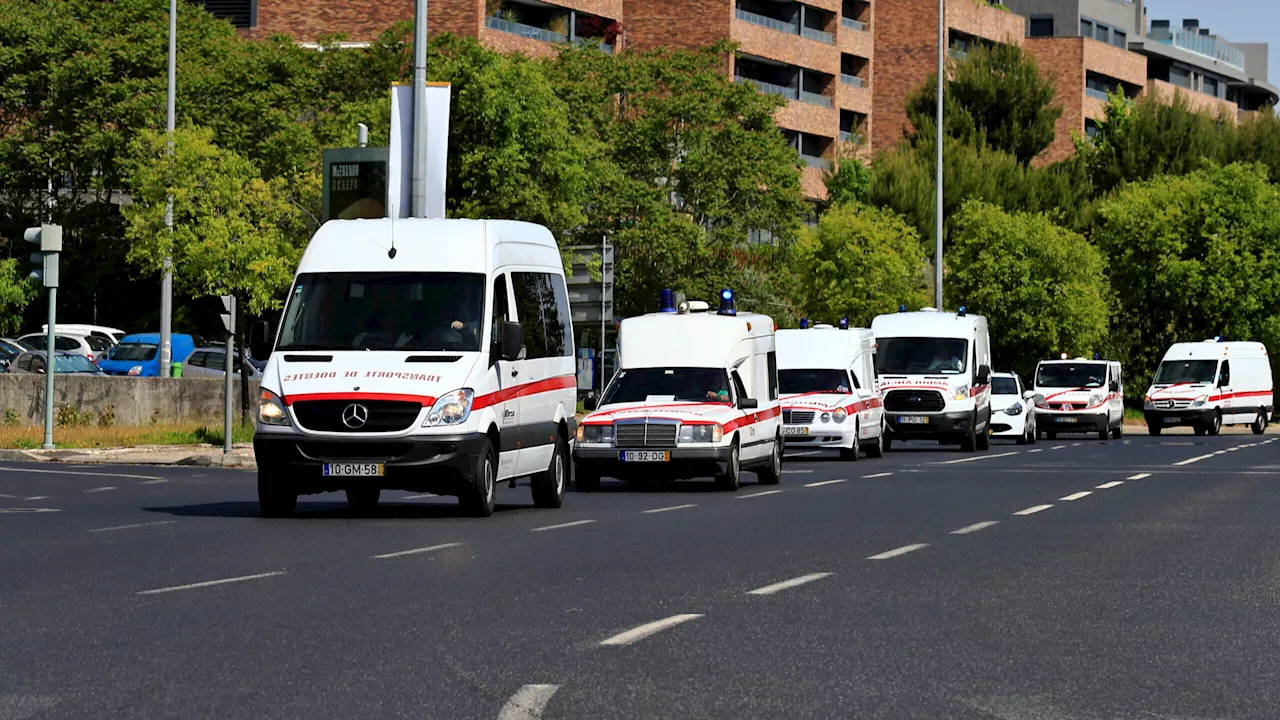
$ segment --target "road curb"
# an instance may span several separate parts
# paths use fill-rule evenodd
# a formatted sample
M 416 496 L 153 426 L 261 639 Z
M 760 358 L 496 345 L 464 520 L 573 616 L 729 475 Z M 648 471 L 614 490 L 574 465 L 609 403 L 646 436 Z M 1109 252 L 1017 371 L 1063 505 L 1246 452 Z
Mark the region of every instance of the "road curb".
M 170 464 L 178 466 L 242 468 L 251 469 L 257 468 L 255 458 L 239 455 L 207 454 L 208 455 L 196 455 L 181 459 Z

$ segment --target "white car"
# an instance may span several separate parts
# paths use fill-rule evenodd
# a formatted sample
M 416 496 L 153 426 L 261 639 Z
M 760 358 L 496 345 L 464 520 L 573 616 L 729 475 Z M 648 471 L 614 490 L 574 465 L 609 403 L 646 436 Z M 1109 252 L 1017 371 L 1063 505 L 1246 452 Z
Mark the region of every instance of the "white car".
M 95 363 L 104 358 L 112 346 L 107 340 L 97 336 L 88 336 L 76 334 L 68 334 L 55 330 L 55 350 L 80 355 Z M 23 346 L 33 351 L 43 351 L 47 349 L 47 335 L 43 333 L 31 333 L 17 338 L 17 342 Z
M 226 353 L 225 348 L 210 347 L 212 348 L 197 348 L 184 363 L 183 374 L 184 378 L 221 378 L 225 376 Z M 262 374 L 256 367 L 250 366 L 251 371 L 249 377 L 254 380 L 261 380 Z M 233 377 L 239 377 L 242 373 L 238 370 L 233 372 Z
M 991 421 L 992 435 L 996 437 L 1014 437 L 1019 445 L 1036 442 L 1036 392 L 1026 391 L 1017 373 L 994 372 L 992 376 L 991 407 L 992 417 Z

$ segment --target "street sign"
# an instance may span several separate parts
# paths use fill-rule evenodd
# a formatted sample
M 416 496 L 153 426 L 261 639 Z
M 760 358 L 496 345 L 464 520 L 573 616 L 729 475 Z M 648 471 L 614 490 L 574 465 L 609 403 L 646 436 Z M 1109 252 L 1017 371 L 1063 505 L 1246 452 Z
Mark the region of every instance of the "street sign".
M 608 244 L 601 246 L 571 246 L 564 250 L 571 260 L 570 269 L 566 281 L 572 317 L 574 324 L 597 323 L 614 317 L 614 247 Z
M 221 316 L 224 327 L 228 333 L 234 333 L 234 306 L 235 300 L 234 296 L 229 295 L 219 296 L 225 311 Z

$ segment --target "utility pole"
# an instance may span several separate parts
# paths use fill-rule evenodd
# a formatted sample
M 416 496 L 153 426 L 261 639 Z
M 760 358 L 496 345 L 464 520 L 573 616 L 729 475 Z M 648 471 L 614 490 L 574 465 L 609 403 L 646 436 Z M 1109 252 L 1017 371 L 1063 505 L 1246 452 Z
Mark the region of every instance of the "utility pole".
M 943 122 L 944 108 L 943 104 L 945 76 L 946 30 L 944 7 L 945 0 L 938 0 L 938 47 L 937 70 L 936 146 L 936 164 L 935 271 L 935 306 L 940 312 L 943 308 L 943 145 Z
M 62 226 L 54 224 L 42 224 L 41 226 L 28 228 L 24 233 L 24 240 L 37 245 L 39 252 L 31 254 L 31 261 L 35 268 L 28 277 L 41 283 L 48 291 L 48 312 L 45 379 L 45 407 L 44 434 L 42 448 L 48 450 L 54 449 L 53 435 L 54 413 L 54 377 L 56 373 L 56 359 L 57 355 L 55 338 L 56 314 L 56 295 L 59 282 L 59 255 L 62 249 Z
M 413 109 L 411 195 L 411 217 L 424 218 L 427 212 L 427 121 L 426 96 L 428 39 L 427 10 L 428 0 L 416 0 L 414 35 Z
M 172 357 L 171 336 L 172 306 L 172 270 L 173 260 L 171 255 L 164 258 L 163 263 L 160 312 L 159 345 L 160 373 L 162 378 L 169 375 Z M 176 68 L 177 0 L 170 0 L 169 10 L 168 79 L 167 102 L 167 148 L 171 166 L 173 161 L 174 149 L 174 134 L 176 126 Z M 166 230 L 172 239 L 174 204 L 172 193 L 167 200 L 165 215 Z
M 224 455 L 230 454 L 232 450 L 233 418 L 233 370 L 235 366 L 234 353 L 234 344 L 236 321 L 236 299 L 234 295 L 225 295 L 220 298 L 226 312 L 221 315 L 222 321 L 228 333 L 226 344 L 224 391 Z

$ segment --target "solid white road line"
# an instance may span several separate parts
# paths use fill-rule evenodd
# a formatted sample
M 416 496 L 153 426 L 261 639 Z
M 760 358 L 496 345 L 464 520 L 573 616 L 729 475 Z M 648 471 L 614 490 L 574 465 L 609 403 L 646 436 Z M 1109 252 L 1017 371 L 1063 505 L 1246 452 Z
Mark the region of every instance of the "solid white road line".
M 958 535 L 964 535 L 976 532 L 993 526 L 999 523 L 997 521 L 983 521 L 953 531 L 949 534 Z
M 808 451 L 804 452 L 795 452 L 787 453 L 787 455 L 792 456 L 813 456 L 819 454 L 819 451 Z
M 68 470 L 59 470 L 39 469 L 6 466 L 0 467 L 0 471 L 4 472 L 19 473 L 33 473 L 101 477 L 112 477 L 149 480 L 160 479 L 156 476 L 151 476 L 128 474 L 80 471 Z
M 1030 507 L 1013 513 L 1016 516 L 1025 516 L 1033 514 L 1052 508 L 1054 506 L 1050 504 L 1044 504 Z
M 885 477 L 890 476 L 894 474 L 893 472 L 881 472 L 862 476 L 863 479 L 871 479 Z
M 781 490 L 770 490 L 744 495 L 736 495 L 737 499 L 746 499 L 765 496 L 781 493 Z
M 372 556 L 372 559 L 384 559 L 431 552 L 459 546 L 461 543 L 454 542 L 407 550 Z
M 804 487 L 810 488 L 842 483 L 847 482 L 847 479 L 832 479 L 834 480 L 821 481 L 805 484 Z
M 89 493 L 93 493 L 109 491 L 115 490 L 117 488 L 114 486 L 105 486 L 87 490 L 83 492 Z
M 987 454 L 952 460 L 934 463 L 940 465 L 949 465 L 965 463 L 988 459 L 992 459 L 1011 456 L 1019 454 L 1017 451 L 994 454 Z
M 1096 489 L 1108 489 L 1116 487 L 1124 484 L 1124 481 L 1113 481 L 1096 486 Z
M 1173 466 L 1185 466 L 1207 459 L 1214 457 L 1212 453 L 1196 457 L 1173 463 Z
M 593 519 L 589 519 L 587 520 L 583 520 L 535 528 L 530 531 L 534 532 L 540 532 L 591 524 L 597 521 Z
M 163 478 L 159 478 L 145 482 L 139 483 L 141 485 L 152 485 L 166 483 L 169 481 Z
M 154 526 L 172 524 L 177 521 L 156 521 L 158 522 L 142 523 L 108 527 L 88 530 L 88 532 L 96 533 L 121 530 L 131 529 Z
M 1061 501 L 1073 501 L 1081 499 L 1088 496 L 1092 494 L 1092 491 L 1081 491 L 1060 498 Z
M 866 559 L 870 560 L 884 560 L 894 558 L 929 546 L 925 543 L 918 543 L 904 546 L 871 556 Z
M 703 617 L 701 614 L 680 614 L 642 625 L 610 637 L 601 642 L 601 646 L 626 646 L 665 630 L 689 621 Z
M 748 592 L 749 595 L 770 595 L 786 589 L 795 587 L 828 577 L 833 573 L 827 572 L 819 572 L 805 575 L 755 589 Z
M 651 514 L 671 511 L 696 507 L 696 504 L 683 504 L 681 505 L 671 506 L 647 510 L 643 511 L 644 514 Z
M 811 474 L 814 470 L 806 469 L 786 469 L 782 470 L 783 474 Z
M 1152 475 L 1149 473 L 1140 473 L 1129 477 L 1125 480 L 1139 480 L 1147 478 Z
M 558 689 L 559 685 L 543 684 L 530 684 L 522 687 L 516 694 L 511 697 L 501 710 L 498 716 L 498 720 L 538 720 L 542 715 L 544 709 Z
M 149 595 L 201 588 L 265 578 L 283 575 L 287 573 L 280 571 L 275 571 L 266 573 L 202 582 L 143 591 L 135 593 L 139 595 Z

